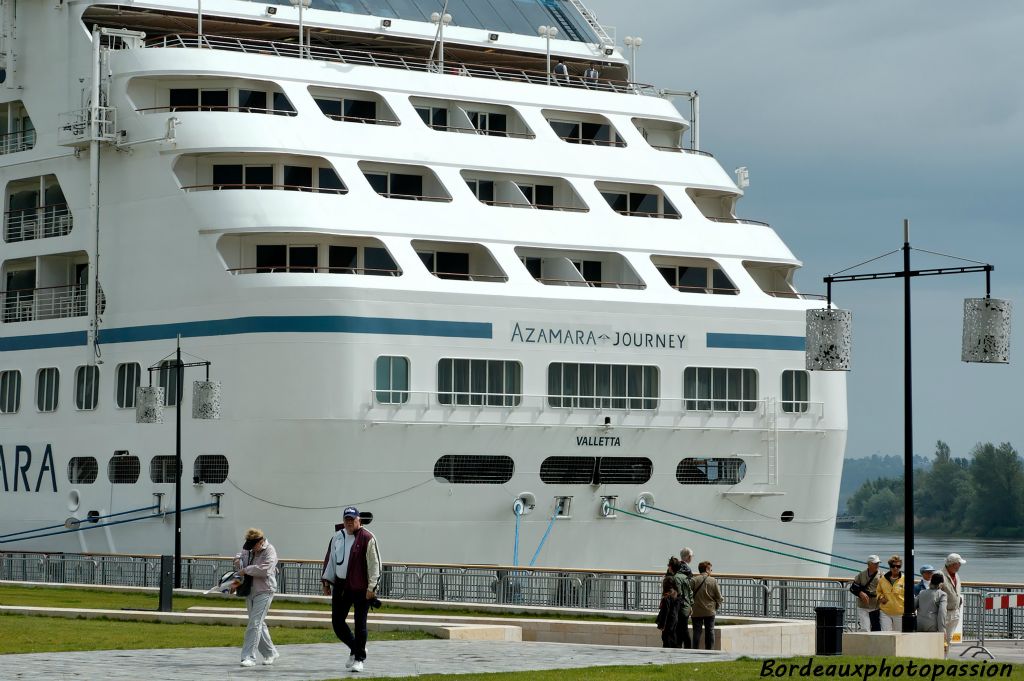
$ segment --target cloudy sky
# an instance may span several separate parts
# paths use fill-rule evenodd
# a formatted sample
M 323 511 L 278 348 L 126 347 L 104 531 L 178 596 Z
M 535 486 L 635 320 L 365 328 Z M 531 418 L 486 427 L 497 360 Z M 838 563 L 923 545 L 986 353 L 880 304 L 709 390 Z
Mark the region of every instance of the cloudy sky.
M 822 276 L 902 246 L 902 219 L 910 218 L 912 246 L 994 264 L 993 296 L 1014 300 L 1019 318 L 1024 314 L 1024 190 L 1024 52 L 1018 45 L 1024 30 L 1024 2 L 1004 0 L 965 3 L 946 0 L 703 0 L 584 0 L 604 24 L 615 27 L 620 45 L 625 35 L 639 35 L 645 40 L 638 53 L 638 80 L 667 88 L 701 92 L 701 147 L 713 152 L 727 170 L 748 165 L 752 182 L 737 214 L 770 222 L 805 265 L 796 280 L 802 291 L 823 292 Z M 1020 335 L 1014 338 L 1010 365 L 969 365 L 960 363 L 962 298 L 984 296 L 983 274 L 915 279 L 914 284 L 914 364 L 915 452 L 930 455 L 937 439 L 948 441 L 955 455 L 965 455 L 976 442 L 1010 442 L 1024 451 L 1024 360 Z M 903 452 L 902 331 L 902 284 L 895 281 L 836 285 L 835 302 L 854 313 L 854 369 L 849 375 L 850 423 L 847 457 Z M 956 263 L 917 252 L 915 266 L 948 266 Z M 898 254 L 872 266 L 875 271 L 900 269 L 903 264 Z

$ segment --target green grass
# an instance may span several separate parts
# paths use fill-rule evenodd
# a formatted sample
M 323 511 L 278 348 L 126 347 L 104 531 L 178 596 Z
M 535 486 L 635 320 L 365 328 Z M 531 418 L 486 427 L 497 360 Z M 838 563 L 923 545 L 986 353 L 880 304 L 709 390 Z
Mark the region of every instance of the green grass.
M 602 667 L 509 673 L 427 675 L 392 679 L 397 681 L 414 679 L 418 681 L 643 681 L 744 681 L 767 678 L 801 679 L 798 673 L 788 676 L 761 676 L 763 661 L 744 658 L 734 662 L 687 663 L 683 664 Z M 814 658 L 813 664 L 830 665 L 880 665 L 880 658 L 852 657 Z M 852 681 L 871 681 L 875 679 L 912 678 L 906 673 L 899 677 L 858 673 L 843 677 L 823 675 L 816 678 L 846 678 Z M 943 663 L 947 668 L 954 667 L 954 672 L 947 671 L 940 679 L 954 677 L 958 665 L 982 664 L 980 661 L 950 661 Z M 1024 681 L 1024 665 L 1014 665 L 1011 676 L 995 677 L 1017 681 Z M 808 657 L 774 661 L 801 666 L 806 663 Z M 889 665 L 906 664 L 912 661 L 905 658 L 886 658 Z M 934 665 L 936 661 L 913 659 L 914 665 Z M 988 678 L 968 674 L 955 678 Z M 988 662 L 986 667 L 999 663 Z
M 133 609 L 156 610 L 159 598 L 156 593 L 121 592 L 92 589 L 57 588 L 43 586 L 33 587 L 10 585 L 0 585 L 0 605 L 104 609 Z M 391 602 L 375 612 L 391 615 L 403 614 L 496 617 L 508 618 L 525 617 L 602 621 L 628 621 L 623 619 L 598 615 L 540 615 L 474 611 L 466 609 L 455 610 L 405 607 Z M 244 609 L 244 599 L 234 597 L 212 596 L 175 596 L 173 600 L 173 610 L 184 611 L 193 606 L 226 608 L 233 607 Z M 271 610 L 300 610 L 331 611 L 328 603 L 306 603 L 278 600 L 273 602 Z
M 233 625 L 126 622 L 97 619 L 74 619 L 0 614 L 0 654 L 103 650 L 211 647 L 241 647 L 245 624 Z M 319 643 L 336 643 L 337 639 L 330 629 L 308 629 L 271 627 L 271 635 L 276 645 Z M 374 632 L 370 635 L 374 641 L 420 639 L 433 638 L 424 632 Z

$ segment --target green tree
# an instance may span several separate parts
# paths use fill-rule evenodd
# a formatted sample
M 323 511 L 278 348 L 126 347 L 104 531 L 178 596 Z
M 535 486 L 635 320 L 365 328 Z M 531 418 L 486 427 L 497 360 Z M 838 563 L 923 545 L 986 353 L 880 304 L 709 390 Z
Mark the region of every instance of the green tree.
M 891 488 L 883 488 L 869 498 L 863 508 L 863 515 L 865 519 L 865 524 L 871 527 L 903 527 L 904 509 L 902 490 L 899 495 Z
M 971 484 L 967 471 L 969 463 L 967 459 L 953 457 L 949 447 L 944 441 L 937 441 L 936 446 L 935 459 L 930 469 L 915 478 L 915 521 L 922 530 L 958 532 L 963 528 L 964 510 L 968 505 L 972 496 Z
M 971 499 L 966 508 L 968 525 L 981 536 L 1019 536 L 1024 530 L 1024 465 L 1015 449 L 1008 443 L 1002 443 L 997 447 L 990 443 L 976 445 L 972 451 L 973 459 L 969 471 L 970 475 Z

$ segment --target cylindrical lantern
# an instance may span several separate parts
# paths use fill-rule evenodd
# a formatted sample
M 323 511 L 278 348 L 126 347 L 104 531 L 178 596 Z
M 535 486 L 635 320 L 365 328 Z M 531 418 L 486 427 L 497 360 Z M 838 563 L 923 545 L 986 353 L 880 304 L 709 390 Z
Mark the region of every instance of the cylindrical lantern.
M 969 298 L 964 301 L 962 352 L 962 361 L 982 363 L 1009 363 L 1010 327 L 1012 308 L 1011 301 L 987 298 Z
M 805 355 L 806 369 L 813 371 L 848 371 L 850 367 L 852 337 L 851 333 L 852 321 L 852 312 L 848 310 L 830 309 L 810 309 L 806 311 L 806 340 Z
M 140 386 L 136 388 L 136 423 L 163 423 L 164 388 L 151 386 Z
M 195 381 L 193 386 L 192 415 L 193 419 L 214 420 L 220 418 L 221 402 L 221 382 L 215 381 Z

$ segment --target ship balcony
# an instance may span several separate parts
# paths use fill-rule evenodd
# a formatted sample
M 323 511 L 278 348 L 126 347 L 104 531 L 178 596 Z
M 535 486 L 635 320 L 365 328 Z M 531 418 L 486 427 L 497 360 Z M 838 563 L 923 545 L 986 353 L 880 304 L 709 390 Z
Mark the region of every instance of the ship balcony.
M 625 216 L 664 219 L 681 219 L 680 213 L 659 188 L 652 185 L 637 185 L 622 183 L 597 182 L 596 186 L 610 207 L 618 213 Z
M 57 204 L 9 211 L 5 213 L 4 228 L 4 240 L 9 243 L 45 238 L 57 237 L 67 235 L 73 228 L 73 219 L 67 204 Z
M 82 283 L 69 285 L 30 289 L 10 290 L 0 292 L 0 299 L 2 299 L 2 319 L 4 323 L 24 322 L 85 316 L 87 309 L 87 287 Z
M 235 275 L 264 274 L 314 274 L 379 276 L 399 277 L 403 273 L 382 241 L 368 237 L 326 236 L 307 233 L 288 233 L 276 232 L 238 235 L 234 234 L 224 235 L 218 242 L 217 248 L 226 265 L 229 273 Z
M 567 143 L 596 146 L 613 147 L 625 147 L 626 143 L 621 137 L 611 122 L 603 116 L 596 114 L 586 114 L 575 112 L 544 110 L 543 114 L 556 135 Z
M 36 140 L 36 131 L 33 129 L 28 129 L 7 133 L 0 135 L 0 154 L 9 154 L 31 149 L 35 146 Z
M 562 178 L 463 171 L 462 175 L 470 190 L 481 203 L 492 206 L 568 212 L 587 213 L 589 209 L 570 183 Z
M 517 254 L 529 273 L 537 282 L 550 286 L 585 287 L 642 290 L 646 288 L 645 284 L 622 255 L 614 252 L 591 252 L 521 247 L 516 249 Z
M 184 154 L 175 164 L 175 172 L 184 192 L 232 190 L 289 191 L 340 195 L 348 193 L 348 189 L 337 174 L 330 162 L 320 157 L 277 154 L 245 153 Z
M 412 97 L 411 102 L 415 110 L 425 125 L 434 130 L 457 133 L 523 139 L 535 139 L 535 135 L 515 108 L 503 105 L 417 97 Z
M 0 155 L 11 154 L 32 149 L 36 143 L 36 132 L 32 121 L 22 101 L 19 100 L 0 104 Z
M 718 430 L 768 432 L 773 429 L 820 432 L 825 414 L 824 404 L 820 402 L 784 402 L 769 398 L 742 401 L 708 400 L 706 405 L 703 401 L 676 397 L 624 397 L 484 392 L 468 389 L 429 391 L 406 390 L 403 385 L 370 390 L 362 407 L 364 418 L 376 425 L 407 425 L 474 426 L 478 425 L 655 429 L 690 428 L 709 431 Z

